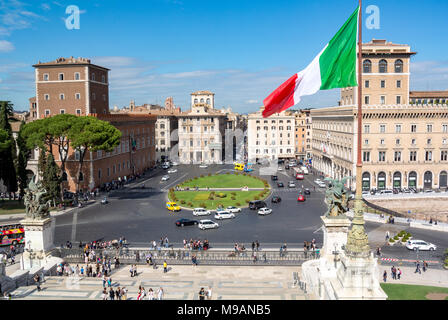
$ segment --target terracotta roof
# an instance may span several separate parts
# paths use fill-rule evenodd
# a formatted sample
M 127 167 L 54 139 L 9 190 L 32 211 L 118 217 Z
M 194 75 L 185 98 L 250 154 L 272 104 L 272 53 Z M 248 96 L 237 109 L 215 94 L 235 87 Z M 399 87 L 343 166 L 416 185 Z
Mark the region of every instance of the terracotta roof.
M 97 67 L 102 69 L 109 70 L 111 70 L 110 69 L 100 66 L 92 64 L 90 59 L 80 57 L 78 58 L 71 57 L 67 58 L 61 57 L 53 61 L 47 62 L 40 62 L 40 61 L 36 64 L 32 66 L 35 67 L 56 66 L 62 66 L 83 65 L 89 65 Z
M 194 92 L 190 95 L 194 95 L 209 94 L 213 95 L 215 94 L 209 91 L 197 91 L 195 92 Z
M 410 94 L 410 98 L 448 98 L 448 90 L 446 91 L 411 91 Z

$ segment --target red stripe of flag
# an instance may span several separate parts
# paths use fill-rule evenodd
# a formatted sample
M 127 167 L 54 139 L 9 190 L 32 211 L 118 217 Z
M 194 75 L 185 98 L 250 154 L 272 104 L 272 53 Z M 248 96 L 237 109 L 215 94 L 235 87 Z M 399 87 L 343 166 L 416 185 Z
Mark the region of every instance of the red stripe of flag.
M 266 118 L 270 116 L 275 113 L 279 113 L 293 106 L 294 104 L 294 93 L 296 86 L 297 74 L 295 74 L 285 82 L 268 96 L 264 101 L 264 106 L 263 117 Z

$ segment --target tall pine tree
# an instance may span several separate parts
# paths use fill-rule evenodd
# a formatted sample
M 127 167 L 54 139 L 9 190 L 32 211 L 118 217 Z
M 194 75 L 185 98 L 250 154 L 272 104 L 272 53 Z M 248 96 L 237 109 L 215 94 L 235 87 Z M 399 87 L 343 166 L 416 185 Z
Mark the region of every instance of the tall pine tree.
M 16 155 L 16 143 L 10 143 L 9 147 L 5 148 L 4 150 L 0 150 L 0 179 L 6 187 L 8 192 L 17 192 L 17 181 L 15 165 Z M 0 101 L 0 129 L 6 131 L 8 136 L 8 140 L 14 141 L 11 126 L 9 122 L 9 118 L 13 115 L 13 105 L 8 101 Z
M 50 152 L 46 159 L 46 163 L 43 174 L 42 179 L 42 184 L 44 188 L 45 188 L 47 192 L 45 200 L 49 200 L 53 201 L 53 205 L 59 202 L 61 190 L 60 187 L 61 180 L 58 174 L 60 170 L 55 161 L 53 156 Z
M 22 130 L 25 123 L 22 121 L 18 135 L 16 140 L 17 146 L 19 150 L 17 158 L 17 179 L 19 184 L 20 198 L 23 198 L 25 191 L 26 186 L 27 188 L 27 174 L 26 170 L 27 164 L 31 154 L 31 150 L 27 147 L 26 142 L 23 136 Z

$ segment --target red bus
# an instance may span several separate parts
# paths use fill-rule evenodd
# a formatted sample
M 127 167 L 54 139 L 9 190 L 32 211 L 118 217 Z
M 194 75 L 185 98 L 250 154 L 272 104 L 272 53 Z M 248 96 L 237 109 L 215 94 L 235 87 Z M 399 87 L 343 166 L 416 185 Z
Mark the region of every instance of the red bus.
M 0 246 L 11 245 L 23 244 L 25 240 L 25 235 L 24 230 L 22 225 L 18 224 L 11 224 L 9 225 L 1 225 L 0 228 Z

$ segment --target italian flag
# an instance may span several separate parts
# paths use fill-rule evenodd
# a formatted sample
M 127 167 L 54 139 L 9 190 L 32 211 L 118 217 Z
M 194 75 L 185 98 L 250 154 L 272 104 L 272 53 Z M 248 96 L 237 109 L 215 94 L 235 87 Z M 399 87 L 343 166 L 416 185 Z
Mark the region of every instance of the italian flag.
M 310 95 L 314 94 L 320 90 L 326 90 L 336 88 L 354 87 L 357 86 L 356 73 L 357 49 L 358 20 L 359 6 L 333 38 L 305 69 L 291 77 L 267 97 L 264 101 L 264 106 L 263 117 L 268 117 L 275 113 L 281 112 L 299 103 L 302 96 Z

